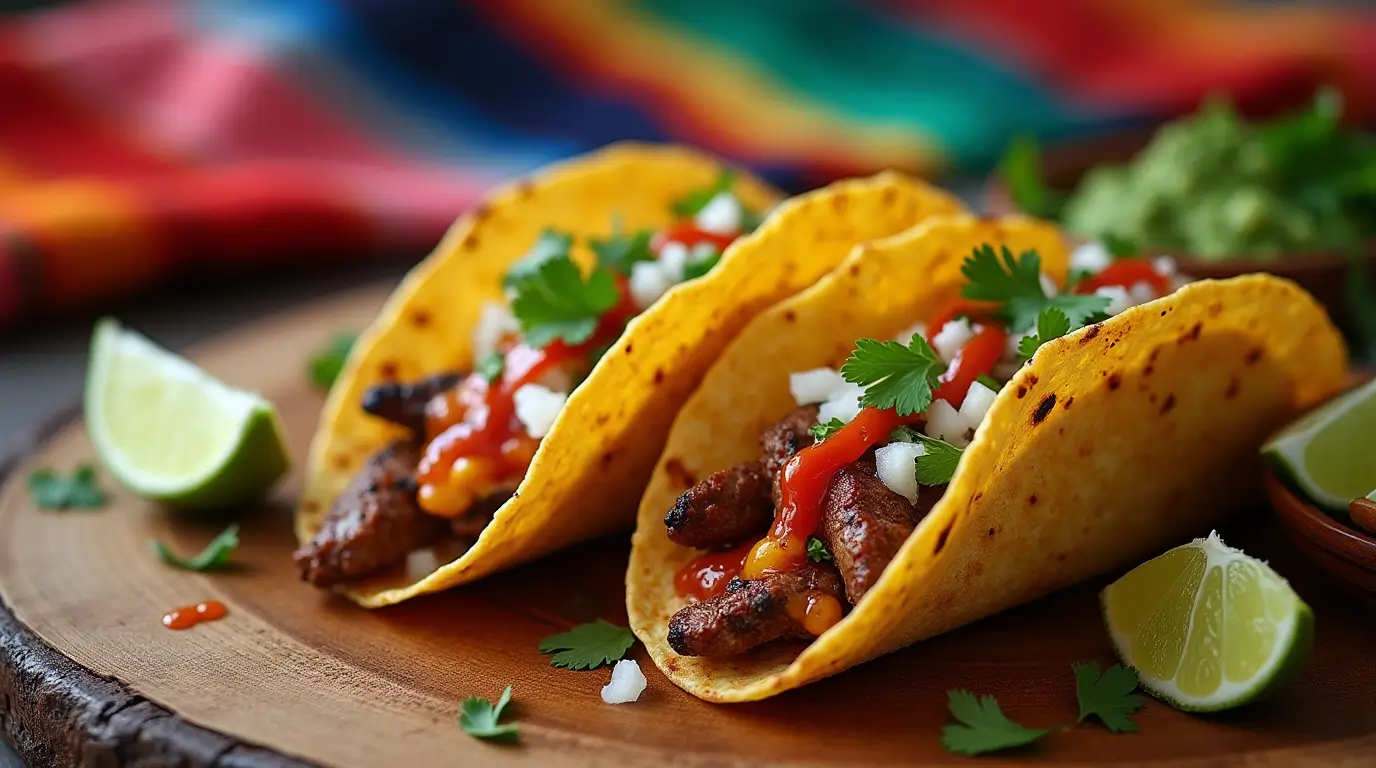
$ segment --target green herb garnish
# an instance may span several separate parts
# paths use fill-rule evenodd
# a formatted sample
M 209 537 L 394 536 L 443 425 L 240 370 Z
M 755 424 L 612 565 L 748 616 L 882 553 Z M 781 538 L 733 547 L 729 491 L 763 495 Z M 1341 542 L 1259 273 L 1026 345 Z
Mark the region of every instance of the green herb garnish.
M 1085 721 L 1090 716 L 1097 716 L 1107 729 L 1115 733 L 1136 732 L 1138 727 L 1128 718 L 1142 707 L 1143 701 L 1141 697 L 1131 693 L 1137 688 L 1139 680 L 1135 668 L 1114 664 L 1101 674 L 1098 663 L 1088 662 L 1073 663 L 1071 667 L 1076 680 L 1077 697 L 1079 702 L 1079 717 L 1076 723 Z
M 1093 295 L 1059 294 L 1047 297 L 1040 283 L 1040 256 L 1032 249 L 1016 257 L 1005 245 L 1001 247 L 1002 260 L 991 245 L 985 244 L 975 249 L 961 267 L 967 283 L 962 290 L 962 296 L 969 299 L 1001 303 L 1000 315 L 1008 322 L 1011 333 L 1021 333 L 1034 327 L 1042 310 L 1048 307 L 1057 307 L 1065 314 L 1073 328 L 1082 327 L 1088 317 L 1104 311 L 1109 305 L 1109 298 Z
M 721 252 L 715 252 L 699 258 L 689 260 L 684 267 L 684 281 L 700 278 L 709 272 L 719 263 L 721 256 Z
M 231 524 L 211 541 L 200 553 L 189 559 L 185 559 L 175 554 L 161 541 L 153 540 L 150 544 L 153 551 L 163 563 L 175 568 L 201 572 L 227 569 L 230 565 L 230 557 L 239 544 L 238 533 L 239 525 Z
M 48 468 L 37 469 L 30 474 L 27 480 L 27 486 L 39 508 L 51 510 L 80 509 L 98 509 L 106 503 L 108 496 L 98 485 L 96 469 L 92 464 L 86 463 L 78 466 L 68 478 Z
M 458 720 L 463 730 L 473 736 L 480 739 L 507 742 L 514 742 L 518 737 L 518 724 L 514 723 L 499 724 L 499 720 L 511 699 L 513 687 L 508 684 L 495 706 L 486 698 L 475 696 L 464 699 Z
M 941 737 L 942 746 L 951 753 L 972 756 L 1027 745 L 1050 733 L 1051 729 L 1029 729 L 1010 720 L 1003 714 L 995 697 L 991 695 L 979 697 L 967 690 L 955 689 L 947 692 L 950 713 L 959 723 L 943 727 Z
M 882 409 L 894 408 L 899 417 L 920 413 L 930 405 L 937 378 L 946 368 L 921 335 L 915 334 L 906 347 L 895 341 L 879 341 L 867 338 L 859 339 L 854 350 L 841 369 L 843 380 L 866 388 L 861 400 L 861 406 Z
M 1011 143 L 999 167 L 999 174 L 1017 207 L 1028 214 L 1043 218 L 1056 218 L 1064 201 L 1062 195 L 1048 186 L 1044 180 L 1040 148 L 1036 139 L 1030 136 L 1020 136 Z
M 824 441 L 846 426 L 839 418 L 834 417 L 827 422 L 815 424 L 808 429 L 816 442 L 820 442 Z
M 925 453 L 916 458 L 915 475 L 919 484 L 928 486 L 943 485 L 950 482 L 958 466 L 963 450 L 941 439 L 929 436 L 912 427 L 902 426 L 895 429 L 890 435 L 890 441 L 917 443 L 923 445 Z
M 683 218 L 693 217 L 698 213 L 716 196 L 724 192 L 730 192 L 734 183 L 734 173 L 729 169 L 723 168 L 713 183 L 709 186 L 692 191 L 672 203 L 671 210 L 677 216 Z
M 516 293 L 510 307 L 521 326 L 525 343 L 540 349 L 558 338 L 568 345 L 581 344 L 593 334 L 602 315 L 616 305 L 620 298 L 613 273 L 604 267 L 596 267 L 585 280 L 579 267 L 570 258 L 571 236 L 546 230 L 528 255 L 511 268 L 503 284 Z
M 811 561 L 819 563 L 832 561 L 832 555 L 827 546 L 823 541 L 815 537 L 810 537 L 808 540 L 806 554 Z
M 479 359 L 475 365 L 475 371 L 481 375 L 489 382 L 494 382 L 503 375 L 505 363 L 505 357 L 501 352 L 493 351 Z
M 539 643 L 539 651 L 544 654 L 554 654 L 550 666 L 579 670 L 593 669 L 620 660 L 635 642 L 635 637 L 628 628 L 617 626 L 599 619 L 576 627 L 568 631 L 546 637 Z
M 358 337 L 358 333 L 338 333 L 326 347 L 312 355 L 308 364 L 308 376 L 313 386 L 321 390 L 328 390 L 340 374 L 350 352 Z
M 1026 336 L 1021 339 L 1018 346 L 1020 356 L 1024 362 L 1031 359 L 1036 351 L 1042 344 L 1065 335 L 1070 329 L 1070 320 L 1059 307 L 1045 307 L 1038 316 L 1036 327 L 1037 331 L 1034 335 Z
M 636 232 L 624 233 L 615 232 L 606 240 L 590 239 L 589 244 L 596 256 L 599 267 L 615 272 L 627 277 L 631 276 L 633 265 L 638 262 L 655 261 L 655 256 L 650 250 L 650 242 L 654 233 L 650 230 L 641 230 Z

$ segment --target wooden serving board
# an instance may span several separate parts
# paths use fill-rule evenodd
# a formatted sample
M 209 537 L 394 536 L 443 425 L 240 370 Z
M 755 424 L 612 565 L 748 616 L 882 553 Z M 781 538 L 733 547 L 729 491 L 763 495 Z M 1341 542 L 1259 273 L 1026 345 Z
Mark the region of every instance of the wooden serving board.
M 1008 715 L 1032 727 L 1073 721 L 1077 715 L 1070 661 L 1114 661 L 1095 600 L 1103 579 L 912 647 L 769 702 L 711 706 L 669 685 L 639 648 L 634 650 L 650 686 L 635 705 L 607 706 L 598 697 L 609 671 L 576 672 L 552 668 L 536 646 L 542 637 L 597 616 L 624 623 L 623 584 L 627 538 L 598 541 L 483 583 L 371 613 L 299 582 L 291 566 L 291 507 L 301 479 L 296 473 L 264 505 L 243 515 L 237 573 L 204 575 L 168 569 L 150 554 L 148 541 L 160 537 L 181 552 L 197 552 L 227 521 L 174 515 L 121 491 L 100 511 L 41 512 L 31 502 L 23 481 L 36 466 L 68 468 L 93 456 L 79 419 L 55 424 L 27 454 L 10 463 L 0 502 L 0 713 L 4 733 L 32 765 L 413 766 L 519 763 L 545 765 L 728 765 L 765 762 L 960 764 L 937 743 L 950 687 L 996 694 Z M 1150 699 L 1137 719 L 1141 733 L 1115 736 L 1092 724 L 1055 734 L 1015 759 L 1035 763 L 1214 764 L 1261 766 L 1372 764 L 1376 755 L 1376 624 L 1317 576 L 1277 533 L 1269 510 L 1259 509 L 1229 540 L 1273 562 L 1316 611 L 1317 647 L 1303 677 L 1272 703 L 1214 717 L 1187 716 Z M 363 327 L 386 294 L 381 286 L 268 319 L 197 349 L 193 359 L 230 383 L 259 390 L 281 409 L 294 457 L 303 458 L 322 400 L 306 383 L 302 362 L 338 330 Z M 510 682 L 522 735 L 519 746 L 498 746 L 471 739 L 455 723 L 461 700 L 471 695 L 494 697 Z M 159 622 L 165 609 L 211 598 L 227 603 L 228 618 L 184 632 L 167 631 Z

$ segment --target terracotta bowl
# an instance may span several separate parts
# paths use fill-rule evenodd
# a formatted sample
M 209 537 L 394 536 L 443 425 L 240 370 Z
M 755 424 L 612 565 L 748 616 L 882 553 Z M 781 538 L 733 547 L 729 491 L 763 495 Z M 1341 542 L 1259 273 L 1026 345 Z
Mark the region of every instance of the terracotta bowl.
M 1335 251 L 1297 252 L 1275 261 L 1263 261 L 1241 258 L 1219 261 L 1194 259 L 1189 253 L 1163 251 L 1177 261 L 1181 272 L 1194 277 L 1219 279 L 1255 272 L 1266 272 L 1292 280 L 1302 286 L 1324 305 L 1335 322 L 1347 328 L 1353 327 L 1344 292 L 1347 275 L 1347 256 Z M 1152 134 L 1149 130 L 1108 135 L 1074 143 L 1048 146 L 1043 153 L 1043 169 L 1048 184 L 1055 189 L 1071 190 L 1089 169 L 1102 163 L 1121 163 L 1130 159 L 1149 142 Z M 984 206 L 990 214 L 1003 215 L 1019 211 L 1008 190 L 995 173 L 988 179 L 984 192 Z M 1376 266 L 1376 241 L 1367 247 L 1367 262 Z
M 1360 531 L 1336 520 L 1317 507 L 1297 495 L 1268 470 L 1265 477 L 1266 491 L 1284 529 L 1299 551 L 1338 585 L 1371 607 L 1376 608 L 1376 540 Z

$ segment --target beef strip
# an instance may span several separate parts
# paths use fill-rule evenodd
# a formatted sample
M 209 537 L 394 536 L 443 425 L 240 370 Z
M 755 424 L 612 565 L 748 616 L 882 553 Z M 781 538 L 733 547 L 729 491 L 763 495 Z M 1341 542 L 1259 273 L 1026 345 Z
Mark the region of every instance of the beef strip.
M 721 657 L 733 656 L 774 640 L 792 638 L 807 639 L 813 636 L 787 614 L 789 597 L 815 592 L 830 595 L 840 601 L 844 595 L 837 570 L 829 564 L 810 564 L 795 571 L 768 574 L 761 578 L 747 581 L 736 577 L 728 584 L 726 592 L 707 600 L 686 606 L 670 617 L 667 640 L 675 652 L 688 656 Z
M 730 546 L 760 534 L 768 525 L 774 513 L 774 505 L 771 499 L 771 481 L 760 462 L 750 462 L 715 472 L 682 494 L 665 516 L 664 521 L 669 539 L 679 545 L 706 549 Z
M 366 412 L 408 428 L 418 437 L 423 437 L 425 428 L 426 404 L 432 398 L 457 385 L 464 378 L 462 373 L 440 373 L 413 383 L 387 382 L 370 387 L 362 396 L 362 408 Z
M 760 460 L 772 484 L 771 494 L 774 507 L 779 505 L 779 482 L 784 466 L 793 455 L 816 442 L 809 429 L 817 423 L 819 405 L 807 405 L 796 409 L 762 433 L 760 441 Z
M 915 528 L 917 523 L 940 495 L 936 489 L 924 489 L 918 500 L 923 507 L 921 513 L 902 496 L 892 491 L 877 477 L 874 455 L 870 452 L 858 460 L 842 468 L 833 479 L 824 501 L 819 535 L 827 544 L 844 581 L 847 598 L 854 605 L 872 587 Z
M 425 513 L 417 505 L 414 475 L 421 450 L 415 442 L 399 442 L 389 444 L 372 457 L 336 501 L 316 535 L 292 555 L 303 579 L 320 588 L 367 575 L 403 561 L 410 551 L 434 543 L 448 528 L 448 521 Z

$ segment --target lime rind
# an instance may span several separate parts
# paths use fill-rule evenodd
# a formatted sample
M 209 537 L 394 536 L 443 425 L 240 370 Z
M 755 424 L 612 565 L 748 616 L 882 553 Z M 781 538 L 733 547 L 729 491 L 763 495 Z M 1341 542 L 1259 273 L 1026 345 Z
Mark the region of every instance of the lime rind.
M 93 336 L 84 399 L 87 432 L 106 469 L 121 483 L 141 496 L 182 508 L 211 509 L 237 505 L 262 493 L 290 467 L 281 424 L 273 405 L 257 394 L 229 387 L 184 359 L 160 347 L 138 333 L 125 329 L 112 317 L 98 321 Z M 154 377 L 197 390 L 199 404 L 215 412 L 207 416 L 235 426 L 220 436 L 215 450 L 193 457 L 192 465 L 173 473 L 142 465 L 131 457 L 130 446 L 122 446 L 108 428 L 106 399 L 111 370 L 120 363 L 152 366 L 156 372 Z M 192 421 L 186 429 L 205 428 Z M 135 408 L 150 407 L 144 402 Z
M 1208 537 L 1198 539 L 1172 550 L 1195 548 L 1205 553 L 1206 563 L 1200 582 L 1201 587 L 1208 574 L 1216 568 L 1224 571 L 1231 562 L 1248 562 L 1259 568 L 1272 587 L 1285 590 L 1292 609 L 1280 617 L 1270 615 L 1276 634 L 1270 655 L 1251 678 L 1241 681 L 1230 680 L 1224 675 L 1217 689 L 1207 696 L 1193 696 L 1182 691 L 1174 679 L 1163 679 L 1153 676 L 1134 663 L 1132 648 L 1134 638 L 1122 634 L 1110 618 L 1109 604 L 1114 584 L 1107 587 L 1100 595 L 1102 613 L 1116 653 L 1125 665 L 1137 667 L 1141 686 L 1154 696 L 1183 711 L 1198 712 L 1221 711 L 1267 698 L 1292 680 L 1307 662 L 1313 641 L 1313 612 L 1293 591 L 1286 580 L 1264 563 L 1228 546 L 1214 531 Z M 1185 641 L 1186 647 L 1194 630 L 1194 615 L 1204 590 L 1197 590 Z M 1226 615 L 1228 600 L 1225 589 L 1223 610 Z M 1176 678 L 1182 673 L 1177 667 Z
M 1303 416 L 1283 429 L 1264 444 L 1260 452 L 1282 479 L 1314 503 L 1341 518 L 1346 518 L 1348 505 L 1352 499 L 1372 491 L 1376 486 L 1376 474 L 1357 485 L 1336 492 L 1315 478 L 1310 463 L 1316 441 L 1323 443 L 1323 435 L 1356 411 L 1372 410 L 1372 420 L 1376 422 L 1376 378 L 1363 386 L 1346 393 Z M 1343 440 L 1339 463 L 1355 467 L 1376 466 L 1376 444 L 1363 440 Z M 1363 430 L 1367 425 L 1351 425 L 1351 429 Z M 1319 467 L 1328 475 L 1332 467 Z

